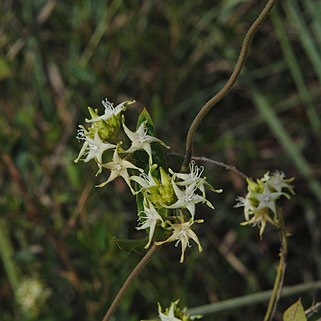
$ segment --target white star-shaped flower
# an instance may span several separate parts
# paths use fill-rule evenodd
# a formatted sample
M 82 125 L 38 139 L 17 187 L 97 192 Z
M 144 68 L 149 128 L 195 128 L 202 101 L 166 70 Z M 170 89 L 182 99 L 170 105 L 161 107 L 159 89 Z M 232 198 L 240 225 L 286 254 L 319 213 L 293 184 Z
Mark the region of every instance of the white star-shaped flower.
M 91 123 L 103 120 L 105 121 L 112 117 L 113 115 L 116 116 L 126 109 L 126 104 L 131 104 L 136 102 L 134 101 L 126 101 L 117 105 L 115 108 L 113 105 L 113 103 L 109 102 L 107 98 L 104 100 L 102 100 L 102 103 L 105 109 L 104 114 L 100 116 L 90 119 L 85 119 L 85 121 Z
M 90 138 L 89 133 L 83 126 L 79 126 L 80 128 L 78 132 L 77 138 L 84 141 L 84 143 L 79 154 L 77 158 L 74 162 L 77 163 L 81 158 L 84 154 L 86 157 L 82 161 L 87 162 L 91 160 L 91 159 L 95 159 L 99 168 L 99 169 L 96 175 L 101 172 L 102 167 L 101 162 L 102 164 L 102 156 L 105 151 L 111 149 L 115 148 L 116 146 L 115 144 L 105 143 L 102 141 L 98 133 L 98 131 L 95 132 L 94 139 Z
M 264 176 L 263 180 L 269 187 L 277 192 L 282 192 L 283 187 L 284 188 L 286 188 L 294 195 L 293 186 L 289 184 L 289 183 L 293 181 L 293 178 L 287 179 L 285 179 L 285 174 L 282 172 L 277 171 L 271 176 L 270 177 L 269 172 L 267 172 Z M 289 195 L 284 193 L 283 195 L 284 195 L 289 198 L 290 197 Z
M 262 238 L 267 222 L 272 223 L 270 224 L 275 225 L 275 223 L 271 217 L 270 218 L 268 208 L 264 208 L 260 210 L 255 212 L 253 217 L 250 219 L 245 219 L 247 220 L 241 223 L 242 226 L 249 225 L 254 226 L 258 226 L 260 227 L 259 234 L 260 238 L 262 239 Z
M 98 185 L 97 187 L 102 187 L 114 180 L 116 178 L 120 176 L 123 178 L 129 187 L 132 193 L 135 194 L 135 192 L 131 186 L 130 181 L 128 170 L 129 169 L 135 169 L 141 171 L 139 172 L 143 172 L 143 170 L 139 168 L 130 162 L 125 159 L 121 158 L 118 153 L 116 148 L 113 155 L 113 159 L 110 163 L 102 164 L 103 167 L 108 169 L 112 172 L 111 173 L 108 179 L 108 180 Z
M 195 183 L 188 186 L 183 190 L 182 191 L 172 179 L 172 184 L 177 200 L 175 203 L 169 206 L 164 206 L 167 208 L 173 209 L 180 208 L 186 208 L 190 213 L 192 217 L 192 219 L 194 219 L 195 213 L 195 205 L 202 202 L 202 203 L 206 203 L 210 208 L 214 209 L 213 205 L 204 197 L 195 193 L 197 189 Z
M 269 208 L 275 215 L 276 213 L 276 205 L 275 201 L 282 195 L 285 193 L 277 192 L 271 192 L 267 183 L 264 183 L 264 188 L 262 193 L 251 193 L 250 197 L 256 199 L 259 203 L 260 204 L 256 207 L 255 211 L 258 211 L 265 208 Z
M 173 176 L 174 181 L 176 177 L 180 179 L 180 181 L 175 183 L 179 186 L 186 186 L 190 185 L 195 184 L 195 187 L 199 189 L 202 193 L 202 194 L 205 198 L 205 186 L 211 190 L 215 192 L 220 193 L 222 192 L 222 188 L 217 190 L 215 189 L 207 182 L 205 177 L 202 178 L 201 176 L 204 170 L 204 166 L 200 166 L 200 167 L 196 165 L 194 160 L 192 160 L 189 165 L 190 172 L 188 173 L 174 173 L 171 169 L 170 171 Z
M 151 143 L 155 143 L 156 142 L 168 148 L 170 147 L 168 146 L 167 146 L 159 139 L 153 136 L 148 135 L 147 133 L 146 122 L 143 122 L 138 128 L 135 132 L 131 131 L 125 124 L 123 121 L 123 127 L 126 134 L 131 141 L 131 145 L 128 150 L 125 151 L 128 153 L 132 153 L 138 150 L 145 150 L 149 156 L 150 162 L 152 159 Z
M 246 220 L 249 220 L 250 216 L 254 214 L 255 208 L 251 203 L 250 199 L 248 197 L 249 193 L 246 198 L 240 196 L 235 199 L 239 202 L 233 207 L 235 208 L 240 207 L 244 207 L 244 215 Z
M 177 185 L 186 186 L 186 185 L 190 185 L 199 181 L 204 170 L 204 167 L 195 165 L 195 161 L 193 160 L 192 160 L 189 165 L 190 172 L 188 173 L 173 173 L 174 176 L 177 177 L 183 181 L 178 182 Z
M 176 301 L 171 303 L 170 308 L 167 314 L 163 313 L 162 314 L 162 309 L 160 305 L 161 304 L 158 304 L 158 308 L 159 316 L 161 320 L 162 321 L 182 321 L 182 320 L 175 317 L 174 312 L 175 307 L 178 302 L 179 301 Z
M 145 249 L 149 247 L 153 237 L 158 220 L 159 221 L 163 221 L 162 217 L 159 214 L 151 202 L 149 202 L 145 197 L 144 202 L 144 209 L 143 214 L 144 212 L 145 216 L 140 215 L 138 221 L 143 221 L 139 224 L 141 225 L 135 228 L 138 230 L 141 230 L 149 228 L 149 240 L 145 247 Z
M 190 228 L 193 224 L 195 222 L 200 223 L 204 221 L 202 220 L 198 220 L 194 221 L 190 220 L 190 221 L 182 223 L 176 224 L 171 224 L 171 225 L 173 229 L 173 233 L 169 238 L 164 241 L 158 242 L 155 244 L 159 245 L 170 242 L 176 241 L 175 247 L 176 245 L 177 247 L 180 242 L 182 247 L 182 252 L 180 260 L 180 264 L 184 261 L 184 257 L 185 251 L 188 245 L 190 247 L 189 239 L 191 238 L 198 245 L 198 249 L 200 253 L 202 251 L 202 247 L 201 246 L 198 238 L 194 231 Z
M 130 177 L 130 180 L 132 180 L 139 184 L 141 187 L 141 189 L 137 191 L 136 190 L 136 194 L 142 191 L 143 190 L 149 189 L 149 188 L 157 186 L 157 182 L 155 178 L 151 175 L 152 171 L 158 166 L 155 164 L 150 166 L 148 174 L 144 173 L 142 173 L 138 176 L 133 175 L 133 176 Z

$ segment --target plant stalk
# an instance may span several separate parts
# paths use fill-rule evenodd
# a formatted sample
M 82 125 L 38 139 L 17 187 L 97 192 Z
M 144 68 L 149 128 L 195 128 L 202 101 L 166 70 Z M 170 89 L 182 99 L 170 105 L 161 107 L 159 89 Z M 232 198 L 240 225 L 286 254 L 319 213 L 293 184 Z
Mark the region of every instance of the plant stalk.
M 272 292 L 264 319 L 264 321 L 271 321 L 273 318 L 276 310 L 277 304 L 281 295 L 281 293 L 286 267 L 286 263 L 288 250 L 288 246 L 287 239 L 288 235 L 286 231 L 284 226 L 283 215 L 282 211 L 280 209 L 278 217 L 280 226 L 279 228 L 281 245 L 280 250 L 280 257 L 279 262 L 277 267 L 277 271 Z
M 159 247 L 158 247 L 155 242 L 153 245 L 141 260 L 130 274 L 118 292 L 114 300 L 110 306 L 104 317 L 102 321 L 109 321 L 117 308 L 121 300 L 126 292 L 128 288 L 137 276 L 140 273 L 156 251 L 157 251 Z

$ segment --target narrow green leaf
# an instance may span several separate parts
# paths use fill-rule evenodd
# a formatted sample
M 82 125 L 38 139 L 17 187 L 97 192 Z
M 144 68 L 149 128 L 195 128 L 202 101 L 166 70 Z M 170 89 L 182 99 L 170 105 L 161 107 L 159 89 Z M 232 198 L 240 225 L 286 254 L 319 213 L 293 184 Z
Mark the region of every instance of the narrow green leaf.
M 303 177 L 307 180 L 312 193 L 316 196 L 319 201 L 321 201 L 321 186 L 320 182 L 316 179 L 311 169 L 310 165 L 304 157 L 301 151 L 297 145 L 293 141 L 289 134 L 284 127 L 281 121 L 280 121 L 267 98 L 255 87 L 253 83 L 247 81 L 247 86 L 249 87 L 253 101 L 255 105 L 265 121 L 269 126 L 276 137 L 285 150 L 287 155 L 292 161 L 298 169 Z
M 1 259 L 6 273 L 11 286 L 15 295 L 16 295 L 16 291 L 19 285 L 19 279 L 18 274 L 17 267 L 13 258 L 14 253 L 13 250 L 8 233 L 8 227 L 5 220 L 2 218 L 0 218 L 0 259 Z
M 137 194 L 136 195 L 136 199 L 137 209 L 138 217 L 140 212 L 144 211 L 143 200 L 144 200 L 143 195 L 141 192 Z M 139 188 L 141 187 L 137 184 L 135 184 L 135 190 L 137 191 L 138 187 Z
M 158 165 L 158 168 L 156 170 L 156 176 L 160 177 L 158 170 L 160 167 L 167 168 L 166 156 L 161 146 L 157 142 L 150 145 L 152 150 L 153 163 Z M 155 130 L 154 124 L 149 113 L 145 107 L 139 116 L 137 123 L 137 129 L 144 122 L 146 122 L 147 134 L 154 137 L 157 137 Z M 136 165 L 145 169 L 145 172 L 148 172 L 149 167 L 148 162 L 148 154 L 144 151 L 139 151 L 135 152 Z M 137 212 L 139 213 L 144 210 L 143 203 L 143 195 L 139 192 L 136 196 Z M 137 183 L 134 190 L 139 191 L 140 187 Z
M 152 149 L 153 163 L 156 164 L 165 169 L 167 168 L 167 163 L 165 154 L 161 145 L 157 143 L 153 143 L 151 146 Z M 148 112 L 146 108 L 144 108 L 139 117 L 137 123 L 137 128 L 144 122 L 146 122 L 147 134 L 154 137 L 157 137 L 154 124 L 149 113 Z
M 316 109 L 312 98 L 308 89 L 300 67 L 300 65 L 290 42 L 285 31 L 284 24 L 278 12 L 277 8 L 272 12 L 271 17 L 272 21 L 275 26 L 275 31 L 279 40 L 283 54 L 288 65 L 289 70 L 296 85 L 300 98 L 306 107 L 306 112 L 312 128 L 315 134 L 319 135 L 321 131 L 321 123 Z
M 301 302 L 300 298 L 296 303 L 292 304 L 284 313 L 283 317 L 283 321 L 307 321 L 306 315 L 305 314 L 304 309 L 301 303 Z
M 317 48 L 314 40 L 307 25 L 302 17 L 302 13 L 298 5 L 297 1 L 293 1 L 286 0 L 284 3 L 286 13 L 287 13 L 289 21 L 291 22 L 296 29 L 298 33 L 298 37 L 300 38 L 302 46 L 307 56 L 314 68 L 314 71 L 321 84 L 321 60 L 320 55 Z

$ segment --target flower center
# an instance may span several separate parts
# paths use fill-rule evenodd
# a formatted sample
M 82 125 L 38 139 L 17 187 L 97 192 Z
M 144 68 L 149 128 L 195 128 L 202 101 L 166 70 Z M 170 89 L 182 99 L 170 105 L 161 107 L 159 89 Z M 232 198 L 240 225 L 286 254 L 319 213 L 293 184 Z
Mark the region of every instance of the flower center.
M 263 198 L 263 202 L 269 202 L 270 200 L 270 196 L 266 195 L 268 196 L 266 196 Z
M 184 197 L 184 201 L 187 203 L 193 201 L 194 193 L 196 189 L 195 187 L 191 192 L 190 190 L 188 194 L 187 192 Z
M 181 242 L 185 241 L 188 247 L 190 247 L 188 232 L 186 228 L 184 226 L 178 234 L 177 237 L 177 241 L 175 245 L 176 246 L 178 246 L 179 242 Z
M 146 137 L 147 133 L 147 129 L 145 128 L 143 132 L 139 133 L 138 139 L 140 142 L 141 143 L 145 143 L 146 139 L 147 141 Z

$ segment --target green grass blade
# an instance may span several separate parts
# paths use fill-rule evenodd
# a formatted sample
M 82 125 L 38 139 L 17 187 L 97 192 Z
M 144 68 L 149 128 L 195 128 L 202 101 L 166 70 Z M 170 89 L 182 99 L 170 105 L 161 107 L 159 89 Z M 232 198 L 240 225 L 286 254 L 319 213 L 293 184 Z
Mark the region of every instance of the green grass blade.
M 307 108 L 306 109 L 307 115 L 310 122 L 312 128 L 315 134 L 320 134 L 321 127 L 321 123 L 312 99 L 306 86 L 300 67 L 299 63 L 295 55 L 290 42 L 286 34 L 284 26 L 276 7 L 270 16 L 274 25 L 276 33 L 278 38 L 285 58 L 289 68 L 289 70 L 297 87 L 300 98 Z
M 5 271 L 14 293 L 15 293 L 17 289 L 19 284 L 18 281 L 18 276 L 15 264 L 12 257 L 13 257 L 13 251 L 9 238 L 7 231 L 7 225 L 4 219 L 0 219 L 0 254 L 4 268 Z
M 303 48 L 305 51 L 307 56 L 314 67 L 314 71 L 321 84 L 321 56 L 316 49 L 314 41 L 301 15 L 296 1 L 292 0 L 292 1 L 287 0 L 283 3 L 285 3 L 285 10 L 291 23 L 295 26 L 302 44 Z
M 317 6 L 316 3 L 311 0 L 305 0 L 305 4 L 309 13 L 313 20 L 312 21 L 312 26 L 314 33 L 314 37 L 319 40 L 318 41 L 319 45 L 321 44 L 321 5 Z
M 314 176 L 309 165 L 296 144 L 292 140 L 290 136 L 285 129 L 283 125 L 277 116 L 275 112 L 265 96 L 260 93 L 254 86 L 248 83 L 253 100 L 260 113 L 264 119 L 271 129 L 274 134 L 281 144 L 294 164 L 298 169 L 302 176 L 306 179 L 310 189 L 319 201 L 321 202 L 321 184 Z

